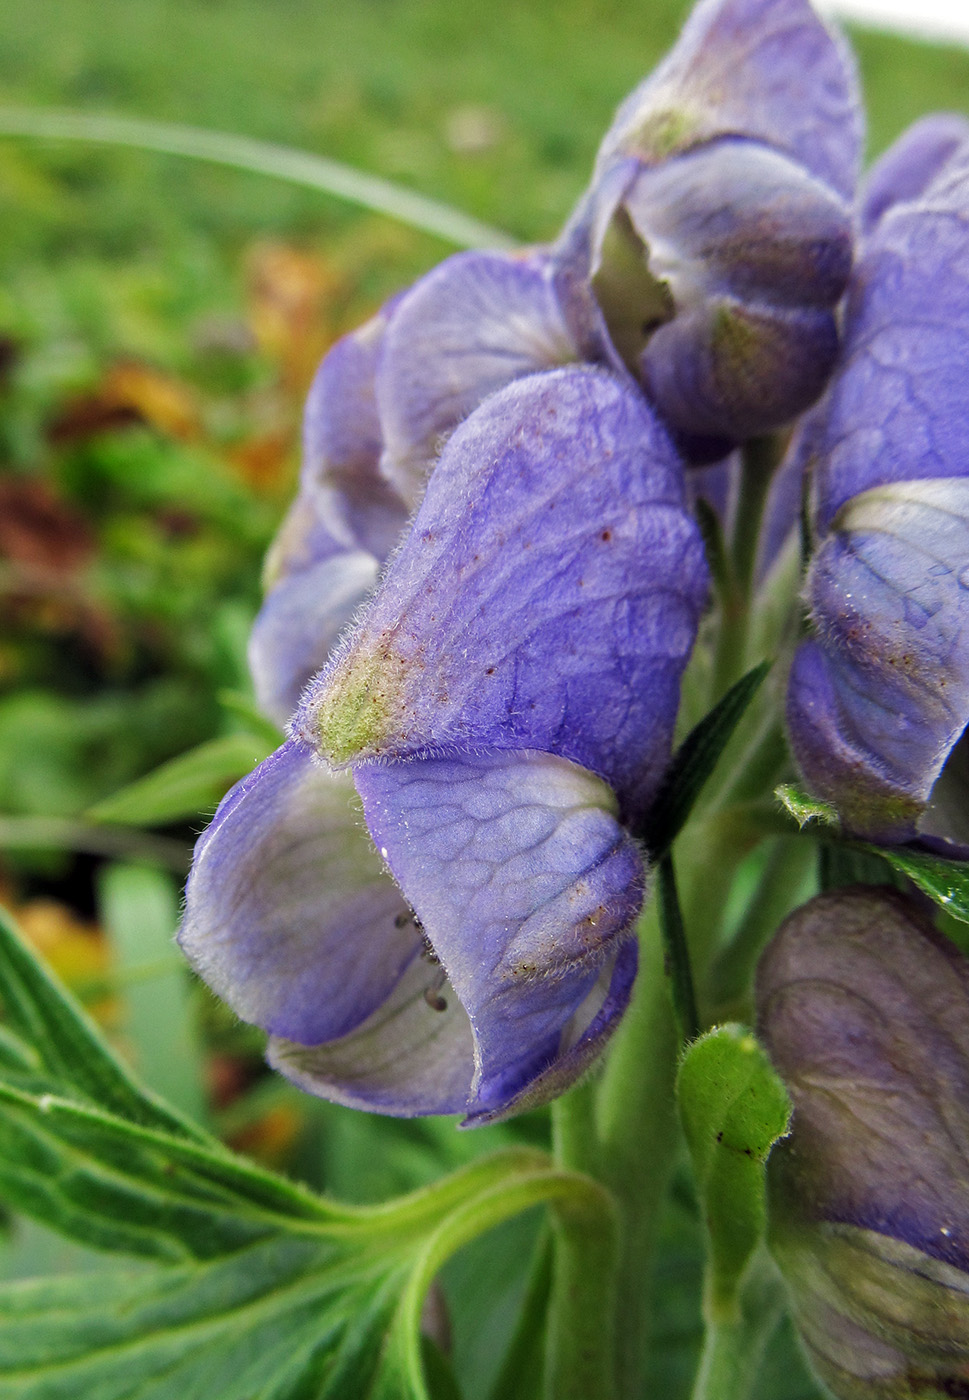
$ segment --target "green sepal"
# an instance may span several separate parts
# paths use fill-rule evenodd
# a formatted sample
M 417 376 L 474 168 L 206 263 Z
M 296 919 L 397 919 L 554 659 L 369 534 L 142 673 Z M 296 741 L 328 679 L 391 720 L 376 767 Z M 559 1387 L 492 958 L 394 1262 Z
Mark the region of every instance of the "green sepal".
M 643 840 L 652 859 L 656 860 L 668 850 L 686 822 L 701 790 L 711 775 L 736 728 L 770 669 L 771 663 L 764 661 L 743 676 L 690 732 L 677 751 L 642 830 L 635 834 Z
M 786 1091 L 753 1033 L 739 1025 L 729 1024 L 711 1030 L 690 1045 L 682 1058 L 677 1081 L 678 1104 L 693 1164 L 699 1200 L 709 1236 L 706 1300 L 709 1319 L 719 1321 L 730 1320 L 738 1309 L 737 1296 L 747 1265 L 764 1235 L 766 1220 L 765 1195 L 765 1164 L 772 1145 L 787 1132 L 792 1107 Z
M 839 820 L 835 808 L 829 803 L 814 798 L 795 784 L 788 783 L 778 786 L 775 790 L 775 796 L 789 814 L 801 828 L 812 822 L 828 827 L 839 827 Z

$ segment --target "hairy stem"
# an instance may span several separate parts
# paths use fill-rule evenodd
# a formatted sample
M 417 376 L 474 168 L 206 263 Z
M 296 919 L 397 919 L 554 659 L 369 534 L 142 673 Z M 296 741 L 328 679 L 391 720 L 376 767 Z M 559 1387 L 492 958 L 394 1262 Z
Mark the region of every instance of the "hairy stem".
M 596 1140 L 599 1178 L 611 1191 L 619 1209 L 620 1241 L 617 1288 L 616 1337 L 619 1394 L 625 1399 L 642 1395 L 650 1317 L 653 1259 L 662 1205 L 680 1139 L 673 1101 L 678 1045 L 669 990 L 664 974 L 664 959 L 658 908 L 654 899 L 644 915 L 640 927 L 640 966 L 635 996 L 617 1036 L 596 1094 Z
M 718 1317 L 707 1307 L 705 1342 L 692 1395 L 693 1400 L 747 1400 L 755 1380 L 765 1348 L 783 1312 L 783 1289 L 763 1247 L 754 1260 L 741 1293 L 739 1309 L 728 1317 Z
M 565 1202 L 553 1214 L 553 1239 L 552 1284 L 546 1344 L 545 1400 L 619 1400 L 623 1393 L 617 1388 L 615 1335 L 617 1323 L 618 1215 L 605 1222 Z M 566 1170 L 594 1171 L 597 1152 L 594 1112 L 594 1088 L 587 1080 L 553 1105 L 553 1146 L 557 1165 Z

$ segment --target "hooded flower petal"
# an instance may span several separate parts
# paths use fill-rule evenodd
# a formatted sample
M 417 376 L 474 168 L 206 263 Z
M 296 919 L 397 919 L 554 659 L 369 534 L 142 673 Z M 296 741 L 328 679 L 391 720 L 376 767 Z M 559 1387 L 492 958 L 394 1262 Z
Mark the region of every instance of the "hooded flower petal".
M 383 342 L 375 383 L 384 448 L 383 467 L 408 502 L 417 501 L 444 437 L 488 395 L 517 378 L 578 359 L 581 355 L 569 323 L 569 307 L 559 300 L 565 285 L 556 278 L 556 264 L 547 255 L 536 253 L 514 257 L 497 253 L 471 252 L 454 255 L 420 280 L 396 305 Z
M 644 89 L 638 137 L 624 128 L 617 147 L 606 146 L 591 188 L 562 238 L 563 256 L 578 259 L 583 248 L 608 337 L 626 366 L 637 376 L 694 461 L 705 461 L 728 450 L 730 445 L 784 425 L 818 398 L 834 365 L 839 341 L 834 311 L 845 289 L 852 262 L 852 220 L 840 186 L 827 180 L 825 170 L 784 143 L 754 120 L 749 127 L 714 108 L 705 113 L 701 135 L 683 135 L 671 110 L 649 106 L 662 70 Z M 787 38 L 804 24 L 809 7 L 798 4 L 724 4 L 705 10 L 712 32 L 731 31 L 735 40 L 748 24 L 744 45 L 756 49 L 760 12 L 771 8 L 778 23 L 783 10 Z M 655 134 L 673 121 L 671 148 Z M 714 57 L 703 41 L 701 67 Z M 815 19 L 809 26 L 815 39 L 824 32 Z M 675 49 L 667 66 L 678 73 Z
M 435 978 L 435 969 L 424 957 L 413 958 L 384 1002 L 351 1032 L 340 1038 L 309 1047 L 277 1036 L 270 1039 L 267 1055 L 269 1064 L 305 1091 L 349 1107 L 401 1117 L 465 1112 L 475 1068 L 471 1024 L 459 999 Z
M 387 308 L 369 323 L 340 340 L 323 359 L 309 392 L 304 418 L 304 449 L 300 491 L 267 557 L 263 579 L 268 593 L 250 636 L 248 659 L 258 702 L 262 710 L 282 726 L 290 719 L 306 682 L 323 666 L 340 632 L 373 587 L 380 565 L 398 539 L 406 519 L 405 504 L 379 470 L 382 442 L 375 397 L 374 372 L 389 312 Z
M 933 113 L 914 123 L 876 163 L 866 177 L 860 198 L 860 217 L 862 232 L 867 235 L 873 230 L 886 212 L 896 204 L 918 200 L 969 137 L 969 123 L 964 116 L 947 113 Z
M 848 199 L 853 193 L 861 156 L 862 126 L 860 94 L 853 59 L 842 39 L 824 24 L 808 0 L 700 0 L 669 56 L 622 104 L 600 150 L 598 173 L 618 155 L 634 155 L 650 165 L 725 134 L 760 141 L 790 155 L 806 170 Z
M 347 1034 L 386 1001 L 423 946 L 412 916 L 366 837 L 351 779 L 327 772 L 305 747 L 291 740 L 228 793 L 198 844 L 186 892 L 186 911 L 179 935 L 180 945 L 201 976 L 242 1017 L 282 1037 L 308 1045 Z
M 812 476 L 818 532 L 824 535 L 841 506 L 860 492 L 889 482 L 966 475 L 965 443 L 969 429 L 969 379 L 963 372 L 969 349 L 969 148 L 968 144 L 946 162 L 920 200 L 890 206 L 863 245 L 846 308 L 843 352 L 839 370 L 804 436 L 805 468 Z
M 842 1400 L 937 1396 L 961 1394 L 969 1372 L 969 964 L 894 891 L 860 887 L 816 898 L 788 918 L 762 960 L 757 987 L 760 1032 L 795 1104 L 791 1135 L 774 1149 L 768 1167 L 772 1247 L 792 1293 L 796 1321 L 820 1375 Z
M 966 581 L 969 562 L 967 474 L 963 441 L 969 431 L 969 382 L 962 370 L 969 346 L 969 145 L 948 160 L 919 201 L 889 206 L 865 246 L 848 307 L 844 361 L 823 402 L 802 429 L 792 459 L 810 473 L 820 545 L 809 579 L 808 594 L 815 640 L 802 646 L 792 671 L 787 711 L 795 755 L 811 788 L 834 803 L 850 830 L 881 840 L 905 840 L 926 827 L 923 815 L 941 771 L 969 720 Z
M 810 570 L 808 593 L 816 641 L 803 644 L 795 661 L 789 694 L 788 719 L 796 756 L 815 793 L 834 803 L 851 831 L 886 841 L 911 837 L 945 761 L 969 721 L 969 480 L 923 480 L 867 491 L 843 508 Z
M 699 532 L 685 509 L 680 465 L 664 431 L 635 391 L 606 372 L 575 368 L 529 378 L 491 396 L 448 441 L 413 526 L 366 613 L 326 672 L 306 695 L 295 725 L 302 736 L 337 764 L 375 757 L 406 757 L 446 748 L 536 749 L 566 757 L 604 778 L 618 792 L 624 812 L 637 810 L 652 795 L 668 761 L 680 676 L 690 653 L 706 592 L 707 572 Z
M 585 1040 L 595 1054 L 603 1032 L 619 1019 L 632 981 L 628 954 L 617 967 L 617 953 L 630 940 L 643 895 L 641 856 L 617 820 L 618 803 L 608 785 L 576 765 L 544 753 L 496 753 L 357 766 L 355 776 L 371 832 L 400 886 L 412 896 L 416 913 L 450 984 L 468 1012 L 474 1033 L 476 1069 L 470 1115 L 494 1117 L 530 1088 L 536 1102 L 534 1081 Z M 581 1070 L 580 1056 L 570 1055 L 570 1080 Z M 600 1016 L 611 995 L 608 1023 Z
M 318 518 L 337 543 L 347 548 L 365 548 L 381 562 L 393 548 L 406 518 L 406 505 L 380 468 L 384 437 L 378 413 L 375 377 L 390 317 L 400 298 L 394 299 L 373 319 L 335 344 L 322 361 L 309 391 L 304 416 L 301 492 L 312 497 Z
M 347 549 L 330 555 L 280 580 L 268 595 L 253 625 L 248 647 L 248 661 L 259 708 L 282 727 L 286 725 L 295 710 L 307 681 L 325 664 L 340 633 L 376 583 L 379 565 L 375 557 L 365 550 Z

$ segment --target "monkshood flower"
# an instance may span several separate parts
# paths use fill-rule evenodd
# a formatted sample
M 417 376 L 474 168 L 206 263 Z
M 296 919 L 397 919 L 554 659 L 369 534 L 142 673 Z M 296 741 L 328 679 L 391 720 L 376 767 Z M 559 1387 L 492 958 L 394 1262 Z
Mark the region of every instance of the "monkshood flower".
M 309 393 L 305 414 L 303 462 L 299 492 L 266 563 L 267 598 L 252 633 L 249 655 L 257 696 L 264 711 L 283 725 L 291 717 L 304 684 L 323 666 L 339 633 L 368 594 L 421 494 L 430 469 L 446 437 L 489 393 L 524 375 L 589 356 L 594 349 L 587 305 L 558 263 L 540 250 L 513 256 L 489 252 L 457 254 L 434 269 L 364 326 L 341 339 L 324 358 Z
M 847 305 L 843 359 L 824 400 L 804 423 L 793 452 L 793 468 L 807 474 L 816 547 L 805 589 L 813 637 L 800 646 L 792 667 L 787 714 L 795 756 L 813 793 L 833 803 L 849 831 L 878 841 L 904 841 L 918 834 L 964 842 L 968 834 L 959 742 L 969 720 L 969 382 L 965 370 L 969 344 L 969 144 L 965 122 L 934 118 L 914 129 L 873 173 L 862 209 L 868 228 Z
M 469 1123 L 487 1121 L 547 1099 L 567 1087 L 601 1050 L 628 1002 L 636 967 L 635 920 L 644 896 L 643 861 L 628 828 L 643 817 L 668 765 L 682 672 L 691 651 L 708 584 L 701 538 L 685 506 L 682 466 L 667 433 L 634 386 L 604 369 L 573 367 L 525 377 L 487 396 L 446 441 L 414 517 L 376 592 L 324 671 L 305 692 L 287 743 L 227 796 L 197 848 L 180 942 L 200 973 L 239 1014 L 271 1032 L 270 1061 L 304 1088 L 354 1106 L 399 1114 L 464 1112 Z
M 969 1394 L 969 963 L 902 896 L 885 889 L 855 887 L 813 899 L 787 920 L 762 958 L 757 985 L 760 1032 L 794 1102 L 791 1135 L 774 1148 L 768 1164 L 770 1243 L 792 1296 L 795 1321 L 815 1369 L 840 1400 L 925 1400 Z
M 702 0 L 664 63 L 622 104 L 599 152 L 592 185 L 560 241 L 560 254 L 582 265 L 592 284 L 608 340 L 695 458 L 711 460 L 742 440 L 783 426 L 817 399 L 833 367 L 838 347 L 837 311 L 852 265 L 852 201 L 860 158 L 861 109 L 851 56 L 805 0 Z

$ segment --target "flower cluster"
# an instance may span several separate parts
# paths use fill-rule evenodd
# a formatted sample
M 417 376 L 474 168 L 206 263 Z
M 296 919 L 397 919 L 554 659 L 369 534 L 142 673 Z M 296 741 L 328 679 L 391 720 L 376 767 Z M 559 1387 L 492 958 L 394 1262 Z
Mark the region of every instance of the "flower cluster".
M 838 351 L 836 309 L 851 270 L 850 207 L 860 141 L 853 72 L 843 50 L 803 0 L 710 0 L 698 8 L 668 62 L 624 103 L 604 141 L 588 191 L 556 244 L 517 255 L 469 253 L 450 258 L 329 352 L 308 397 L 301 489 L 267 564 L 267 599 L 253 633 L 250 658 L 259 700 L 292 734 L 283 748 L 229 794 L 197 849 L 180 941 L 197 969 L 240 1014 L 271 1032 L 270 1060 L 304 1087 L 346 1103 L 401 1114 L 460 1111 L 478 1123 L 561 1093 L 600 1050 L 627 1005 L 636 967 L 634 928 L 647 881 L 635 835 L 668 768 L 681 681 L 709 590 L 702 540 L 689 509 L 684 462 L 720 459 L 737 442 L 785 423 L 820 394 Z
M 669 58 L 620 106 L 575 212 L 554 244 L 517 253 L 468 252 L 448 259 L 329 351 L 309 392 L 300 491 L 267 562 L 266 599 L 251 637 L 250 662 L 261 707 L 289 730 L 287 742 L 228 795 L 198 845 L 179 941 L 198 971 L 239 1014 L 270 1032 L 270 1062 L 301 1086 L 342 1103 L 393 1114 L 462 1113 L 468 1123 L 490 1122 L 563 1092 L 601 1051 L 629 1003 L 638 958 L 634 928 L 650 879 L 640 837 L 669 767 L 682 680 L 710 600 L 710 572 L 692 504 L 703 465 L 721 503 L 735 448 L 772 433 L 781 463 L 761 536 L 762 573 L 798 524 L 810 559 L 804 593 L 810 633 L 793 654 L 786 710 L 793 757 L 813 793 L 834 805 L 847 833 L 886 842 L 969 836 L 960 787 L 969 710 L 969 380 L 969 124 L 933 117 L 910 130 L 856 191 L 862 135 L 856 79 L 848 52 L 805 0 L 701 0 Z

